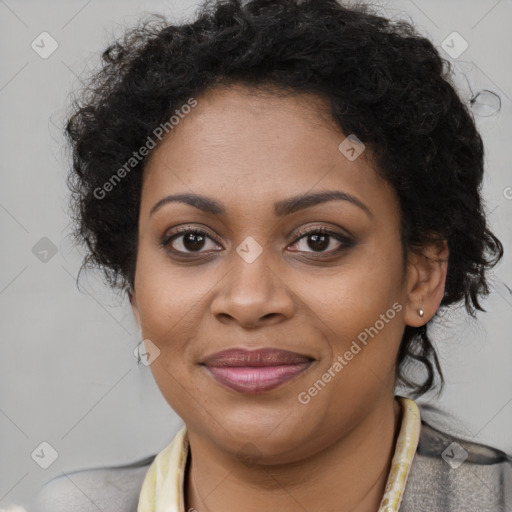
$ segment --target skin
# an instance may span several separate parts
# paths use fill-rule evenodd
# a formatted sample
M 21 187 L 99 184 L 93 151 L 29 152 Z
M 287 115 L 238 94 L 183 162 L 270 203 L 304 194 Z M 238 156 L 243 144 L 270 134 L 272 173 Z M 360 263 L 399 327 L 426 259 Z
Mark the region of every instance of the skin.
M 192 458 L 185 483 L 186 505 L 199 511 L 260 510 L 376 511 L 385 488 L 402 412 L 394 396 L 396 356 L 405 325 L 421 326 L 435 314 L 443 297 L 449 252 L 446 243 L 425 246 L 423 255 L 410 254 L 406 269 L 402 264 L 398 201 L 394 190 L 374 170 L 368 149 L 352 162 L 337 149 L 346 136 L 329 118 L 327 104 L 316 95 L 264 95 L 239 85 L 211 90 L 197 98 L 198 104 L 152 153 L 145 169 L 139 221 L 139 244 L 132 307 L 145 339 L 150 339 L 161 351 L 150 367 L 164 398 L 187 424 Z M 273 347 L 306 354 L 315 360 L 308 370 L 276 389 L 258 394 L 241 394 L 215 381 L 200 363 L 208 355 L 232 347 L 258 348 Z M 373 325 L 396 302 L 403 307 L 308 404 L 299 403 L 298 394 L 308 390 L 365 329 Z M 329 201 L 277 218 L 273 203 L 299 194 L 336 189 L 353 195 L 368 207 L 370 214 L 348 201 Z M 151 208 L 166 195 L 192 192 L 213 198 L 225 207 L 225 215 L 206 213 L 190 205 L 172 201 L 150 215 Z M 179 237 L 164 248 L 159 243 L 179 225 L 204 229 L 207 237 L 197 253 Z M 323 249 L 312 243 L 311 236 L 295 236 L 300 228 L 312 229 L 324 226 L 355 241 L 351 247 L 329 236 Z M 263 252 L 250 264 L 235 250 L 249 236 L 257 241 Z M 239 456 L 256 454 L 250 464 Z M 173 254 L 170 247 L 185 254 L 181 258 Z M 426 311 L 421 319 L 418 307 Z

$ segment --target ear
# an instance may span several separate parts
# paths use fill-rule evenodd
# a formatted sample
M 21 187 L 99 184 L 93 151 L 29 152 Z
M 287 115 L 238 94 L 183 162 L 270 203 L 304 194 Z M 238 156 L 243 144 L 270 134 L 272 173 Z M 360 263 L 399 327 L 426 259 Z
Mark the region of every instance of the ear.
M 135 291 L 132 289 L 130 289 L 130 301 L 131 305 L 139 330 L 141 329 L 141 325 L 140 316 L 137 300 Z
M 405 316 L 405 323 L 410 326 L 417 327 L 424 325 L 434 316 L 443 298 L 448 265 L 449 251 L 446 239 L 430 243 L 421 249 L 421 253 L 410 252 L 407 271 L 407 296 Z M 420 309 L 424 311 L 423 317 L 418 314 Z

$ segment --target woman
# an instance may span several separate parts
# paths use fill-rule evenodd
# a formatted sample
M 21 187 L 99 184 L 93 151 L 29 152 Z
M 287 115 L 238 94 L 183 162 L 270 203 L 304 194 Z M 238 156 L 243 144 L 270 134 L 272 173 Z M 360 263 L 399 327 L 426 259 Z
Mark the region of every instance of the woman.
M 140 355 L 148 364 L 165 399 L 186 425 L 159 454 L 129 467 L 82 472 L 79 499 L 70 498 L 57 483 L 41 500 L 49 510 L 79 510 L 196 511 L 267 510 L 294 511 L 504 511 L 511 508 L 512 457 L 498 450 L 451 437 L 424 422 L 413 399 L 394 395 L 397 384 L 406 385 L 414 399 L 444 383 L 442 372 L 427 329 L 441 310 L 462 301 L 470 315 L 483 309 L 478 300 L 488 294 L 487 272 L 503 255 L 503 246 L 487 225 L 480 194 L 483 171 L 483 145 L 472 118 L 448 80 L 448 67 L 432 44 L 405 22 L 392 22 L 361 6 L 346 7 L 333 0 L 253 0 L 245 4 L 233 0 L 206 4 L 193 22 L 174 26 L 160 18 L 132 30 L 103 53 L 104 64 L 66 126 L 75 157 L 70 177 L 77 239 L 90 250 L 84 266 L 100 266 L 111 286 L 127 292 L 145 344 Z M 408 361 L 420 363 L 426 372 L 423 380 L 405 373 Z

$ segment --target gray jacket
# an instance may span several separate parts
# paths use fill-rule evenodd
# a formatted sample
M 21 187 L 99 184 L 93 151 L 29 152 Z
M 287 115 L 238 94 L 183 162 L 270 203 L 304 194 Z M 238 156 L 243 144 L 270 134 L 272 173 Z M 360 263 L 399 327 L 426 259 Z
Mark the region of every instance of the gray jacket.
M 400 512 L 512 512 L 512 456 L 494 448 L 452 437 L 422 421 L 419 443 L 408 478 Z M 30 512 L 129 512 L 136 512 L 139 493 L 146 473 L 155 456 L 153 455 L 130 465 L 77 471 L 51 480 L 39 492 Z

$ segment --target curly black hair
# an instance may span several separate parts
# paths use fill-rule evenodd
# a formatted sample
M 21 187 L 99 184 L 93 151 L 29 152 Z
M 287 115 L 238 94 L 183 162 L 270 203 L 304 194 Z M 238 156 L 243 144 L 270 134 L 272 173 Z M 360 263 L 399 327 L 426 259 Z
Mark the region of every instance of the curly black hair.
M 440 56 L 434 45 L 405 20 L 393 21 L 381 16 L 364 2 L 345 5 L 335 0 L 221 0 L 203 2 L 191 23 L 170 24 L 162 14 L 145 15 L 102 53 L 102 68 L 95 72 L 73 102 L 65 130 L 72 149 L 72 168 L 66 181 L 72 193 L 70 203 L 74 240 L 88 249 L 78 276 L 83 268 L 100 267 L 110 287 L 123 290 L 132 298 L 138 240 L 138 220 L 143 172 L 148 156 L 133 161 L 134 152 L 182 106 L 200 94 L 219 85 L 240 84 L 274 91 L 316 94 L 328 101 L 331 116 L 344 134 L 355 134 L 366 146 L 375 163 L 376 171 L 392 185 L 399 197 L 404 262 L 409 251 L 420 251 L 427 242 L 446 239 L 450 253 L 442 308 L 463 300 L 468 314 L 475 316 L 476 308 L 485 312 L 478 299 L 490 293 L 486 274 L 503 256 L 503 245 L 487 226 L 481 195 L 484 149 L 471 112 L 459 97 L 451 81 L 451 64 Z M 396 366 L 397 383 L 405 384 L 416 398 L 436 387 L 436 370 L 443 388 L 444 378 L 426 325 L 419 328 L 405 326 Z M 405 362 L 418 361 L 426 370 L 425 380 L 419 384 L 405 374 Z M 123 180 L 111 180 L 124 167 Z M 131 161 L 132 169 L 126 170 L 126 161 Z

